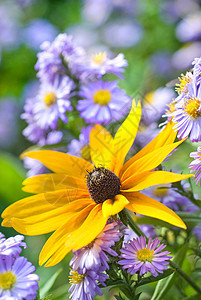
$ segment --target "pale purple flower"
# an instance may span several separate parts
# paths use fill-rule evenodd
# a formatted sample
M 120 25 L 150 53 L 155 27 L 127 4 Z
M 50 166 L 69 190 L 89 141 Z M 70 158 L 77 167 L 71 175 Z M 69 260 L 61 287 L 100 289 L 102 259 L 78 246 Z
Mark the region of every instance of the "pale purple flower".
M 25 105 L 25 113 L 21 115 L 23 119 L 25 119 L 29 123 L 35 122 L 42 130 L 46 130 L 51 129 L 55 130 L 57 126 L 59 117 L 65 124 L 68 120 L 66 116 L 66 111 L 71 111 L 72 109 L 70 100 L 71 92 L 74 87 L 73 81 L 67 76 L 59 77 L 57 75 L 52 83 L 48 82 L 42 82 L 38 95 L 32 99 L 28 99 Z
M 120 237 L 122 234 L 119 230 L 119 225 L 115 222 L 107 224 L 106 225 L 101 233 L 97 236 L 95 240 L 93 241 L 88 245 L 74 252 L 74 257 L 70 260 L 70 265 L 73 269 L 77 270 L 77 269 L 85 271 L 89 269 L 97 269 L 101 267 L 102 266 L 104 266 L 104 268 L 109 269 L 109 266 L 107 262 L 110 260 L 106 254 L 107 253 L 113 256 L 117 256 L 118 254 L 110 247 L 114 246 L 117 241 L 119 241 Z
M 172 121 L 177 124 L 172 128 L 178 131 L 177 137 L 180 139 L 184 139 L 188 137 L 193 142 L 197 142 L 201 140 L 201 86 L 197 87 L 197 84 L 194 82 L 190 84 L 188 84 L 188 93 L 183 100 L 178 102 L 175 106 L 175 111 L 171 112 L 173 113 L 168 114 L 168 117 L 172 117 Z
M 155 238 L 152 242 L 150 237 L 147 244 L 146 242 L 146 238 L 142 236 L 141 237 L 134 239 L 125 245 L 125 248 L 120 250 L 122 253 L 120 257 L 123 258 L 118 263 L 123 266 L 123 270 L 127 269 L 127 273 L 129 273 L 132 275 L 139 271 L 140 276 L 149 272 L 150 271 L 154 277 L 158 277 L 158 273 L 163 273 L 163 270 L 166 270 L 169 263 L 169 261 L 172 257 L 167 255 L 171 253 L 167 251 L 160 252 L 167 246 L 162 243 L 159 247 L 160 241 Z
M 89 138 L 91 130 L 93 127 L 91 126 L 89 126 L 85 128 L 82 128 L 81 133 L 79 136 L 79 140 L 73 139 L 68 146 L 68 152 L 71 156 L 72 155 L 84 158 L 86 160 L 91 161 L 90 153 Z
M 23 161 L 24 165 L 25 168 L 28 169 L 27 173 L 27 177 L 32 177 L 40 174 L 44 174 L 48 172 L 48 169 L 40 162 L 38 160 L 27 157 L 25 157 Z
M 3 258 L 0 256 L 0 299 L 10 299 L 14 300 L 15 299 L 22 300 L 24 299 L 28 300 L 32 300 L 36 298 L 38 288 L 38 284 L 39 276 L 32 273 L 35 271 L 35 267 L 24 257 L 18 257 L 14 259 L 12 256 L 7 256 Z
M 197 152 L 194 152 L 190 153 L 190 157 L 194 158 L 194 160 L 190 163 L 189 167 L 191 170 L 191 172 L 196 172 L 195 175 L 195 181 L 197 186 L 201 179 L 201 147 L 200 145 L 197 149 Z M 201 183 L 200 184 L 201 186 Z
M 93 300 L 96 295 L 96 294 L 101 295 L 102 295 L 102 291 L 98 286 L 99 281 L 104 287 L 105 285 L 104 280 L 108 279 L 108 275 L 107 275 L 101 271 L 105 270 L 103 267 L 98 270 L 87 270 L 84 272 L 71 269 L 69 277 L 69 279 L 71 286 L 69 290 L 70 295 L 68 299 L 77 300 Z
M 26 243 L 21 241 L 25 240 L 24 239 L 24 236 L 20 235 L 16 235 L 15 237 L 9 237 L 7 240 L 1 232 L 0 234 L 0 258 L 3 258 L 7 256 L 16 257 L 21 253 L 22 249 L 21 247 L 26 248 L 27 248 Z
M 84 50 L 73 43 L 72 36 L 65 34 L 59 34 L 56 38 L 52 43 L 48 42 L 44 42 L 41 46 L 42 52 L 38 53 L 38 60 L 35 66 L 36 70 L 38 70 L 37 76 L 42 80 L 47 80 L 49 81 L 54 80 L 54 77 L 59 74 L 64 74 L 70 71 L 73 75 L 79 76 L 79 68 L 85 54 Z
M 87 22 L 92 24 L 94 26 L 100 26 L 106 22 L 106 21 L 109 17 L 112 11 L 113 7 L 111 1 L 105 0 L 84 0 L 84 6 L 82 12 L 83 17 Z
M 155 227 L 153 225 L 147 224 L 140 224 L 139 226 L 142 231 L 148 238 L 152 238 L 156 237 Z M 129 227 L 126 227 L 124 234 L 123 246 L 125 247 L 125 244 L 129 242 L 131 240 L 138 237 L 136 233 Z M 139 217 L 140 219 L 140 216 Z
M 80 97 L 84 99 L 78 101 L 77 110 L 80 111 L 80 116 L 84 118 L 86 122 L 95 123 L 99 124 L 102 123 L 108 124 L 108 123 L 120 120 L 127 112 L 131 103 L 131 99 L 126 95 L 125 91 L 121 90 L 117 85 L 117 81 L 110 82 L 104 81 L 99 81 L 95 82 L 91 82 L 86 86 L 81 86 Z
M 100 78 L 104 75 L 110 73 L 111 73 L 121 78 L 122 77 L 121 73 L 124 72 L 124 69 L 128 64 L 124 57 L 123 53 L 118 54 L 115 58 L 110 59 L 107 55 L 106 52 L 100 52 L 87 59 L 86 57 L 86 61 L 87 62 L 83 63 L 83 72 L 81 76 L 81 80 L 85 80 L 88 78 Z

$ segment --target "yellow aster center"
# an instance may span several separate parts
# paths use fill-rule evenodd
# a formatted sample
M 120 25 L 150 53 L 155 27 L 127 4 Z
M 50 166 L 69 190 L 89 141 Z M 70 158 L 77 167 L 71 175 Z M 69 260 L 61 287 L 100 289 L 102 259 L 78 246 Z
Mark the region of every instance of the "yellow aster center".
M 137 251 L 137 256 L 138 260 L 145 262 L 147 261 L 151 262 L 152 261 L 153 253 L 154 255 L 154 250 L 152 251 L 149 249 L 145 248 Z
M 201 110 L 199 110 L 201 103 L 199 99 L 197 98 L 190 98 L 190 100 L 187 99 L 184 105 L 184 108 L 187 114 L 193 118 L 195 119 L 201 116 Z
M 91 161 L 90 146 L 88 145 L 84 145 L 86 146 L 82 147 L 81 152 L 82 153 L 80 153 L 82 158 L 88 161 Z
M 99 53 L 94 56 L 92 60 L 93 62 L 94 63 L 98 65 L 100 65 L 104 63 L 104 62 L 107 58 L 107 54 L 105 52 L 101 52 Z
M 145 99 L 145 103 L 148 102 L 149 103 L 153 102 L 154 98 L 154 92 L 148 92 L 150 93 L 146 94 Z
M 94 94 L 93 99 L 95 104 L 99 104 L 103 106 L 108 104 L 109 103 L 111 99 L 111 95 L 110 91 L 106 90 L 100 90 L 98 91 Z
M 170 104 L 167 104 L 168 110 L 167 108 L 166 113 L 172 113 L 176 110 L 175 107 L 175 103 L 171 102 Z
M 78 271 L 76 271 L 72 269 L 71 270 L 71 274 L 69 276 L 69 280 L 70 284 L 80 284 L 83 280 L 85 276 L 85 274 L 79 274 Z
M 48 107 L 55 103 L 56 103 L 57 97 L 56 99 L 56 95 L 52 92 L 48 93 L 47 93 L 44 98 L 44 101 L 45 103 Z
M 166 196 L 167 196 L 169 191 L 168 192 L 168 188 L 159 187 L 155 187 L 152 192 L 153 195 L 157 197 L 162 198 Z
M 183 93 L 187 93 L 188 91 L 187 87 L 185 86 L 192 81 L 192 76 L 189 75 L 192 73 L 187 73 L 186 75 L 182 74 L 181 73 L 181 77 L 178 78 L 180 82 L 181 83 L 176 84 L 176 88 L 175 89 L 178 93 L 179 94 Z
M 9 290 L 13 288 L 13 287 L 16 282 L 16 275 L 13 275 L 11 271 L 4 273 L 0 273 L 0 287 L 2 290 L 6 290 L 10 289 Z

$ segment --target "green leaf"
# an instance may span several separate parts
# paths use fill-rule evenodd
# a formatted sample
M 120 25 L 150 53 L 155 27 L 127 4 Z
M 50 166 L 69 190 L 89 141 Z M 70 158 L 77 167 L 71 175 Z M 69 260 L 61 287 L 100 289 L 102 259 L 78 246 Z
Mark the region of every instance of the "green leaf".
M 19 159 L 16 158 L 10 154 L 6 154 L 1 152 L 0 155 L 0 176 L 1 180 L 0 191 L 1 200 L 2 200 L 7 204 L 13 203 L 14 201 L 24 197 L 28 194 L 24 193 L 21 189 L 22 185 L 22 181 L 23 181 L 25 177 L 25 173 L 24 169 L 20 163 Z
M 45 295 L 49 292 L 56 280 L 59 275 L 62 271 L 62 269 L 60 269 L 48 279 L 47 280 L 45 284 L 40 288 L 40 297 L 43 297 L 41 298 L 45 297 Z
M 151 300 L 163 300 L 165 296 L 174 283 L 176 274 L 178 274 L 175 272 L 172 274 L 167 278 L 162 279 L 158 282 Z M 184 258 L 185 258 L 188 247 L 188 244 L 186 244 L 181 247 L 181 248 L 177 253 L 174 258 L 173 261 L 179 265 L 181 268 Z
M 118 295 L 113 296 L 118 300 L 125 300 L 125 298 L 123 298 L 120 294 Z
M 137 285 L 137 287 L 142 286 L 142 285 L 157 281 L 158 281 L 169 276 L 175 272 L 175 269 L 169 269 L 165 270 L 162 274 L 160 274 L 156 277 L 153 276 L 153 275 L 142 279 L 142 281 L 141 279 Z
M 177 213 L 182 219 L 187 226 L 187 227 L 190 226 L 201 225 L 201 216 L 200 218 L 199 213 L 193 213 L 181 212 L 177 212 Z

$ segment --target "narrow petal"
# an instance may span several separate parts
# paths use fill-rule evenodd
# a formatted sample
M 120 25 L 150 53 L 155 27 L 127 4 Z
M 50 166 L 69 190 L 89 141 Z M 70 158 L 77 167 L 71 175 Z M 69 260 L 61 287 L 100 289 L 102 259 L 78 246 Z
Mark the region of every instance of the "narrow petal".
M 60 207 L 37 215 L 28 217 L 23 219 L 15 218 L 11 218 L 10 222 L 13 228 L 20 233 L 26 235 L 39 235 L 47 233 L 54 231 L 64 224 L 68 221 L 71 221 L 72 217 L 79 212 L 84 209 L 91 204 L 96 204 L 90 199 L 80 199 L 75 201 L 74 201 L 64 207 Z
M 129 193 L 125 193 L 125 195 L 129 201 L 130 203 L 125 207 L 128 209 L 134 212 L 147 216 L 153 217 L 162 220 L 171 224 L 175 226 L 180 227 L 186 229 L 186 226 L 179 216 L 171 210 L 161 203 L 145 195 L 138 192 L 131 192 Z
M 126 205 L 130 203 L 129 202 L 126 197 L 125 197 L 122 195 L 116 195 L 114 199 L 109 199 L 103 202 L 102 206 L 102 210 L 103 214 L 105 217 L 110 217 L 108 216 L 114 215 L 118 213 L 122 210 L 123 210 Z
M 190 177 L 193 177 L 192 174 L 182 175 L 184 174 L 179 174 L 163 171 L 148 171 L 135 176 L 135 175 L 130 177 L 121 183 L 121 190 L 124 192 L 139 191 L 154 185 L 161 184 L 163 184 L 175 182 L 186 179 Z
M 39 160 L 42 163 L 49 169 L 56 173 L 66 173 L 67 175 L 85 179 L 86 171 L 89 171 L 93 169 L 93 165 L 89 162 L 81 158 L 64 153 L 56 151 L 48 150 L 42 150 L 40 151 L 27 152 L 21 155 L 22 158 L 27 157 Z
M 43 247 L 40 254 L 39 259 L 39 264 L 42 265 L 56 252 L 58 252 L 62 251 L 60 250 L 65 248 L 65 254 L 60 256 L 55 264 L 56 264 L 62 260 L 66 254 L 72 250 L 72 246 L 69 242 L 68 248 L 65 244 L 66 241 L 72 236 L 73 232 L 81 226 L 94 206 L 95 205 L 91 204 L 84 209 L 73 216 L 70 221 L 65 222 L 65 224 L 60 227 L 52 234 Z
M 133 165 L 133 162 L 138 160 L 144 156 L 157 149 L 169 144 L 172 144 L 176 138 L 177 132 L 173 130 L 173 128 L 175 124 L 171 122 L 169 122 L 163 130 L 148 144 L 134 156 L 124 164 L 122 171 L 122 174 L 132 163 Z
M 69 176 L 65 174 L 49 173 L 51 174 L 44 174 L 33 177 L 28 178 L 24 180 L 23 185 L 25 185 L 22 189 L 27 192 L 36 194 L 41 193 L 59 190 L 64 189 L 87 189 L 85 179 L 86 181 L 86 179 Z
M 130 112 L 128 116 L 122 124 L 116 133 L 114 139 L 114 150 L 113 148 L 114 153 L 113 166 L 112 171 L 118 176 L 121 169 L 123 165 L 125 158 L 133 143 L 136 136 L 141 116 L 141 105 L 139 101 L 137 107 L 136 106 L 135 101 L 133 101 L 132 107 Z
M 43 193 L 22 199 L 22 200 L 18 201 L 6 208 L 2 214 L 2 218 L 6 218 L 9 219 L 13 217 L 20 218 L 24 218 L 40 214 L 59 207 L 67 205 L 71 202 L 83 198 L 89 198 L 89 195 L 87 191 L 83 190 L 76 189 L 72 190 L 73 189 L 69 190 L 60 190 L 52 192 Z
M 113 153 L 113 138 L 109 132 L 106 129 L 99 125 L 95 125 L 95 127 L 91 130 L 90 135 L 90 149 L 91 157 L 93 162 L 96 167 L 101 166 L 105 167 L 106 168 L 110 168 L 110 164 L 112 159 Z
M 42 264 L 49 259 L 46 266 L 52 266 L 58 263 L 67 253 L 73 249 L 75 251 L 90 243 L 102 230 L 107 222 L 107 218 L 104 218 L 102 213 L 101 204 L 99 204 L 89 210 L 87 217 L 85 212 L 79 219 L 75 220 L 74 219 L 67 223 L 55 232 L 49 239 L 46 243 L 42 250 L 40 257 L 40 264 Z M 71 224 L 75 224 L 76 222 L 79 224 L 74 226 L 75 230 L 72 229 Z M 44 251 L 47 254 L 44 257 Z M 70 224 L 70 230 L 68 229 Z
M 122 182 L 126 180 L 130 177 L 144 172 L 152 170 L 157 167 L 160 163 L 162 163 L 169 153 L 173 151 L 177 146 L 181 144 L 184 140 L 172 144 L 168 144 L 147 154 L 136 161 L 135 161 L 126 169 L 122 175 L 121 179 L 121 183 Z

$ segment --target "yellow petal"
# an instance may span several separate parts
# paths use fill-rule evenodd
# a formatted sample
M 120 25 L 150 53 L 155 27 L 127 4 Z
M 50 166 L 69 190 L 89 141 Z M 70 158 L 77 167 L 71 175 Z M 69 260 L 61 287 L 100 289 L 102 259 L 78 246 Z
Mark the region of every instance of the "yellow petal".
M 78 199 L 85 198 L 89 199 L 89 195 L 87 191 L 77 189 L 73 190 L 69 190 L 60 190 L 53 192 L 49 192 L 36 195 L 22 199 L 7 207 L 2 214 L 2 218 L 8 218 L 8 219 L 13 217 L 20 218 L 24 218 L 43 213 L 54 209 L 63 206 L 68 205 L 69 203 Z
M 28 178 L 24 180 L 23 185 L 25 185 L 22 189 L 27 192 L 38 194 L 36 193 L 41 193 L 59 190 L 62 189 L 87 189 L 86 184 L 86 182 L 82 179 L 75 177 L 69 176 L 65 174 L 49 173 L 51 174 L 44 174 L 33 177 Z
M 54 231 L 64 224 L 68 221 L 71 221 L 72 217 L 79 212 L 85 208 L 90 204 L 96 204 L 90 199 L 79 199 L 63 207 L 61 207 L 39 214 L 35 216 L 31 216 L 23 219 L 15 218 L 11 218 L 10 222 L 11 222 L 13 228 L 20 233 L 26 235 L 39 235 L 47 233 Z
M 106 129 L 99 125 L 95 125 L 95 127 L 91 130 L 90 135 L 90 151 L 91 157 L 93 162 L 96 167 L 102 166 L 110 169 L 110 166 L 113 154 L 113 148 L 112 141 L 113 143 L 113 138 L 109 132 Z
M 43 164 L 49 169 L 56 173 L 66 173 L 67 175 L 85 179 L 85 176 L 87 172 L 93 169 L 93 165 L 89 162 L 81 158 L 64 153 L 56 151 L 48 150 L 40 150 L 42 151 L 25 152 L 22 156 L 22 158 L 27 157 L 39 160 L 42 164 Z
M 132 107 L 130 112 L 128 116 L 122 124 L 116 133 L 114 139 L 114 155 L 113 166 L 114 166 L 112 170 L 117 176 L 119 176 L 119 172 L 121 169 L 123 165 L 125 158 L 133 143 L 136 136 L 141 116 L 141 105 L 139 101 L 137 106 L 136 108 L 135 101 L 133 101 Z
M 49 260 L 45 266 L 52 266 L 58 263 L 67 253 L 73 249 L 75 251 L 87 245 L 96 238 L 98 234 L 102 231 L 108 219 L 103 217 L 101 208 L 102 204 L 98 204 L 91 210 L 87 217 L 85 216 L 85 220 L 82 216 L 82 221 L 80 222 L 78 227 L 76 223 L 77 230 L 69 230 L 67 222 L 62 228 L 57 230 L 50 238 L 42 250 L 40 258 L 40 264 L 43 264 L 49 257 Z M 49 255 L 47 259 L 44 258 L 44 253 L 42 253 L 45 248 L 46 255 Z M 73 223 L 77 222 L 73 219 Z
M 173 130 L 174 125 L 176 125 L 172 122 L 169 122 L 161 132 L 148 144 L 141 150 L 123 165 L 122 173 L 132 164 L 139 159 L 153 151 L 166 145 L 171 144 L 173 143 L 176 137 L 177 133 L 177 132 Z
M 125 207 L 128 209 L 134 212 L 147 216 L 156 218 L 162 220 L 171 224 L 178 227 L 186 229 L 186 226 L 179 216 L 167 207 L 161 203 L 145 195 L 138 192 L 132 192 L 128 193 L 125 193 L 125 195 L 129 201 L 130 203 Z
M 39 259 L 39 264 L 42 265 L 56 252 L 59 252 L 58 260 L 55 264 L 59 263 L 64 257 L 66 254 L 72 250 L 72 246 L 69 242 L 68 248 L 65 244 L 66 241 L 71 237 L 73 232 L 81 226 L 87 217 L 94 206 L 94 204 L 91 204 L 81 211 L 76 214 L 72 216 L 71 220 L 66 222 L 65 224 L 60 227 L 52 234 L 43 247 L 40 254 Z M 65 250 L 65 254 L 63 256 L 61 253 L 62 248 L 63 249 Z M 49 264 L 52 261 L 50 260 Z
M 191 174 L 183 175 L 185 174 L 179 174 L 163 171 L 151 171 L 153 172 L 148 171 L 148 172 L 141 173 L 140 175 L 130 177 L 121 184 L 121 189 L 123 192 L 138 191 L 142 190 L 148 187 L 159 184 L 163 184 L 170 183 L 186 179 L 190 177 L 191 177 L 195 176 Z
M 162 163 L 169 153 L 174 150 L 177 146 L 181 144 L 184 140 L 181 140 L 181 141 L 171 144 L 166 145 L 160 148 L 155 150 L 139 159 L 129 166 L 122 175 L 121 180 L 121 182 L 125 181 L 125 180 L 134 175 L 135 175 L 148 171 L 152 170 L 157 167 L 160 163 Z
M 114 199 L 109 199 L 103 202 L 102 206 L 102 210 L 103 214 L 105 217 L 110 217 L 108 216 L 114 215 L 118 213 L 124 209 L 124 207 L 130 202 L 122 195 L 116 195 Z

